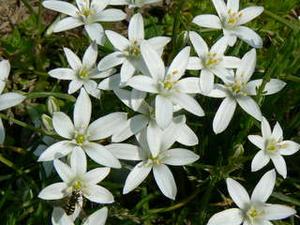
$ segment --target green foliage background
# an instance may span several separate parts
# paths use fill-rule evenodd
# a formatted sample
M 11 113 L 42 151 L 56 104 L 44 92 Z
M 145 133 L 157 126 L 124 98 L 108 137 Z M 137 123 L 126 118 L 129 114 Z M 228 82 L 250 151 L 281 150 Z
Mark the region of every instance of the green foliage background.
M 58 15 L 50 11 L 42 8 L 39 0 L 6 1 L 0 0 L 0 56 L 11 61 L 12 69 L 7 90 L 17 89 L 28 93 L 25 103 L 8 111 L 0 112 L 0 117 L 4 119 L 7 133 L 5 144 L 0 147 L 0 199 L 1 225 L 31 225 L 50 224 L 50 216 L 53 203 L 40 200 L 36 196 L 43 187 L 58 180 L 55 172 L 47 178 L 41 164 L 33 153 L 45 134 L 56 137 L 53 133 L 46 131 L 41 122 L 41 115 L 49 114 L 46 103 L 49 96 L 55 96 L 62 111 L 71 114 L 75 98 L 64 94 L 67 89 L 67 83 L 50 78 L 46 72 L 52 68 L 68 66 L 61 47 L 69 47 L 81 56 L 90 41 L 81 33 L 81 29 L 50 35 L 46 33 L 48 27 Z M 233 206 L 225 186 L 225 178 L 230 176 L 238 180 L 251 191 L 262 174 L 273 166 L 269 165 L 257 173 L 250 173 L 250 163 L 257 149 L 247 141 L 246 135 L 260 133 L 260 125 L 241 110 L 237 111 L 228 129 L 220 135 L 214 135 L 212 129 L 212 119 L 221 101 L 197 96 L 206 113 L 205 117 L 199 118 L 188 115 L 188 122 L 199 137 L 200 144 L 192 148 L 201 157 L 199 161 L 185 168 L 172 168 L 179 190 L 176 201 L 170 201 L 161 194 L 151 178 L 135 191 L 125 197 L 121 193 L 123 183 L 132 164 L 125 162 L 122 170 L 114 170 L 102 184 L 115 194 L 116 203 L 110 206 L 108 225 L 132 225 L 136 224 L 155 225 L 204 225 L 212 214 Z M 258 62 L 255 77 L 263 77 L 266 81 L 271 78 L 280 78 L 288 83 L 285 89 L 279 93 L 269 97 L 258 96 L 256 100 L 260 103 L 264 115 L 274 125 L 275 121 L 279 121 L 284 130 L 284 137 L 300 143 L 300 22 L 297 18 L 300 14 L 300 0 L 257 0 L 251 1 L 241 0 L 242 8 L 253 4 L 265 6 L 265 11 L 260 17 L 250 24 L 264 39 L 264 48 L 258 51 Z M 203 29 L 191 24 L 192 18 L 199 14 L 216 13 L 210 0 L 172 0 L 160 5 L 144 8 L 146 36 L 168 35 L 173 39 L 165 51 L 164 57 L 167 63 L 186 44 L 184 30 L 196 30 L 211 44 L 221 35 L 220 31 Z M 288 178 L 284 180 L 278 176 L 275 190 L 269 201 L 294 206 L 300 211 L 300 153 L 287 157 L 288 171 Z M 93 117 L 97 118 L 111 112 L 121 110 L 131 112 L 109 92 L 104 92 L 100 101 L 94 101 Z M 239 41 L 235 47 L 230 49 L 227 54 L 241 57 L 250 47 Z M 116 30 L 125 34 L 128 21 L 112 24 L 105 24 L 105 28 Z M 281 222 L 273 222 L 278 225 L 289 225 L 300 224 L 299 216 Z M 100 48 L 100 58 L 113 50 L 111 45 L 107 44 Z M 88 204 L 84 207 L 87 212 L 93 211 L 99 206 Z M 191 71 L 191 75 L 198 76 L 198 74 Z

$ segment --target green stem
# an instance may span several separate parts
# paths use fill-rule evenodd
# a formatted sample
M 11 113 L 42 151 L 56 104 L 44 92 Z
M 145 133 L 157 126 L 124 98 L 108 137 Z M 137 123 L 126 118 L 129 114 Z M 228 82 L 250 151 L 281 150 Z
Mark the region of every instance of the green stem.
M 29 0 L 21 0 L 21 1 L 29 11 L 29 12 L 37 17 L 37 13 L 35 12 L 33 8 L 28 1 Z
M 275 20 L 276 20 L 281 23 L 289 27 L 293 30 L 298 31 L 300 30 L 298 26 L 296 26 L 287 20 L 283 18 L 282 17 L 275 14 L 268 10 L 264 10 L 264 14 L 265 14 Z
M 57 97 L 58 98 L 63 99 L 73 102 L 77 101 L 76 100 L 76 98 L 70 95 L 66 94 L 59 93 L 55 92 L 31 92 L 26 95 L 27 99 L 44 98 L 51 96 Z
M 299 77 L 292 75 L 288 75 L 283 77 L 285 78 L 283 79 L 291 81 L 298 83 L 300 83 L 300 77 Z

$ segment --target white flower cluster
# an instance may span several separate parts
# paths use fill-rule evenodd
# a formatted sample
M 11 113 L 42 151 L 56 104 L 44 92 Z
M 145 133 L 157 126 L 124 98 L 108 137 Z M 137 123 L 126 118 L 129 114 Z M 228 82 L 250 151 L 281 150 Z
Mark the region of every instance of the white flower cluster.
M 193 146 L 199 143 L 197 136 L 187 124 L 183 109 L 201 118 L 206 114 L 195 98 L 196 94 L 216 98 L 224 98 L 213 119 L 213 129 L 216 134 L 223 132 L 228 126 L 238 105 L 247 113 L 262 123 L 262 137 L 257 135 L 249 135 L 249 140 L 261 149 L 254 158 L 252 164 L 252 171 L 257 171 L 266 165 L 271 158 L 277 171 L 285 178 L 287 174 L 286 165 L 282 155 L 291 155 L 299 150 L 299 145 L 291 141 L 283 141 L 281 127 L 277 124 L 272 132 L 267 120 L 263 117 L 258 105 L 252 97 L 258 95 L 258 89 L 264 85 L 261 95 L 270 95 L 278 92 L 285 86 L 284 82 L 277 79 L 272 79 L 266 82 L 261 79 L 249 81 L 256 68 L 256 50 L 252 49 L 241 58 L 225 55 L 227 48 L 234 45 L 238 37 L 256 49 L 262 47 L 262 40 L 254 31 L 243 25 L 263 13 L 263 7 L 249 7 L 239 11 L 239 0 L 227 0 L 227 6 L 223 0 L 212 0 L 218 15 L 199 15 L 192 21 L 199 26 L 223 30 L 224 36 L 210 48 L 197 32 L 189 32 L 190 46 L 185 47 L 174 58 L 170 65 L 165 65 L 162 57 L 163 49 L 171 39 L 167 37 L 155 37 L 145 40 L 143 16 L 139 13 L 134 14 L 130 20 L 127 38 L 114 31 L 104 30 L 99 22 L 121 21 L 127 17 L 120 9 L 105 8 L 110 5 L 127 5 L 131 7 L 141 7 L 145 4 L 159 2 L 159 0 L 76 0 L 76 6 L 68 2 L 56 0 L 43 1 L 43 7 L 68 15 L 53 25 L 53 32 L 59 32 L 83 25 L 92 43 L 87 49 L 82 60 L 70 49 L 63 48 L 70 68 L 59 68 L 48 71 L 51 77 L 62 80 L 70 80 L 68 94 L 81 90 L 74 107 L 73 122 L 64 112 L 55 112 L 52 119 L 54 130 L 63 139 L 48 147 L 39 157 L 38 161 L 54 161 L 54 166 L 62 181 L 48 186 L 40 192 L 39 197 L 46 200 L 54 200 L 68 198 L 82 205 L 82 199 L 75 199 L 74 194 L 96 203 L 105 204 L 114 202 L 113 195 L 106 189 L 98 185 L 109 173 L 111 168 L 121 169 L 120 160 L 138 161 L 125 180 L 123 192 L 125 194 L 135 189 L 144 181 L 151 171 L 160 190 L 168 198 L 175 199 L 177 191 L 175 180 L 168 166 L 182 166 L 190 164 L 198 160 L 199 156 L 187 149 L 171 147 L 177 142 L 186 146 Z M 276 174 L 273 170 L 266 173 L 261 179 L 250 198 L 244 188 L 234 180 L 227 178 L 227 184 L 230 195 L 240 209 L 230 209 L 213 216 L 207 224 L 211 225 L 239 224 L 250 225 L 271 224 L 267 221 L 279 219 L 295 214 L 293 209 L 285 206 L 265 204 L 275 185 Z M 102 90 L 112 90 L 119 99 L 137 114 L 129 118 L 122 112 L 113 112 L 90 123 L 92 111 L 92 104 L 89 94 L 99 100 Z M 55 208 L 52 215 L 52 224 L 73 225 L 81 207 L 76 206 L 71 215 L 61 208 Z M 83 225 L 105 224 L 108 208 L 103 208 L 87 218 Z M 108 54 L 97 63 L 97 44 L 103 45 L 106 37 L 115 48 L 115 52 Z M 96 163 L 103 166 L 87 172 L 87 156 Z M 187 76 L 186 70 L 200 70 L 200 78 Z M 120 143 L 133 136 L 137 144 Z M 113 142 L 107 145 L 99 144 L 108 138 Z M 191 47 L 196 51 L 197 56 L 191 56 Z M 222 83 L 215 83 L 214 75 L 216 75 Z M 99 84 L 96 79 L 103 79 Z M 116 67 L 121 65 L 118 73 Z

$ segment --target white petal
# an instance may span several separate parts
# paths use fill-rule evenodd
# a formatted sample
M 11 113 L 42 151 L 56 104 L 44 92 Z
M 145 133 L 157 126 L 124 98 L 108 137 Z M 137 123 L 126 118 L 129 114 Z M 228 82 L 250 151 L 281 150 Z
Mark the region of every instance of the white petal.
M 214 87 L 214 88 L 211 92 L 206 95 L 207 96 L 215 98 L 223 98 L 227 97 L 227 90 L 225 86 L 219 84 L 215 84 Z
M 267 220 L 279 220 L 284 219 L 293 215 L 297 213 L 296 210 L 290 207 L 282 205 L 276 204 L 269 204 L 265 207 L 264 208 L 264 213 L 265 211 L 264 218 Z
M 96 0 L 91 0 L 91 8 L 93 8 L 97 10 L 97 11 L 101 11 L 107 7 L 109 5 L 110 1 L 111 0 L 104 0 L 100 1 Z
M 153 172 L 155 180 L 159 188 L 164 195 L 169 198 L 173 200 L 175 200 L 176 195 L 177 193 L 177 189 L 175 181 L 173 176 L 170 170 L 166 165 L 162 164 L 158 165 L 155 165 L 153 168 Z
M 143 58 L 152 77 L 157 80 L 161 80 L 164 78 L 165 74 L 165 67 L 163 61 L 159 55 L 152 47 L 148 42 L 142 42 L 141 47 L 141 53 Z
M 92 123 L 90 125 L 87 132 L 89 136 L 88 137 L 89 140 L 92 141 L 103 139 L 108 137 L 117 132 L 124 124 L 127 120 L 127 113 L 116 112 L 115 113 L 111 113 L 96 120 Z
M 241 26 L 240 26 L 235 29 L 234 30 L 234 34 L 251 46 L 254 48 L 262 48 L 263 46 L 263 42 L 261 38 L 256 32 L 251 29 L 247 27 Z
M 87 169 L 87 161 L 86 156 L 84 152 L 81 147 L 75 147 L 73 151 L 72 152 L 70 161 L 71 167 L 72 170 L 75 175 L 76 173 L 76 176 L 80 177 L 86 173 Z
M 130 45 L 130 41 L 121 35 L 113 31 L 107 31 L 105 32 L 109 40 L 115 48 L 119 50 L 119 51 L 123 51 L 127 49 Z
M 11 67 L 9 61 L 7 60 L 2 60 L 0 63 L 0 80 L 4 81 L 8 79 L 6 78 L 8 78 Z
M 272 133 L 272 131 L 269 123 L 265 117 L 263 117 L 261 123 L 261 129 L 262 135 L 264 139 L 269 139 L 267 138 L 271 137 Z
M 193 146 L 198 144 L 199 142 L 197 135 L 194 132 L 194 131 L 185 124 L 184 124 L 178 132 L 177 130 L 178 134 L 177 141 L 182 144 L 188 146 Z
M 173 105 L 171 101 L 167 98 L 163 96 L 159 95 L 157 95 L 155 99 L 155 118 L 158 125 L 163 129 L 164 129 L 169 125 L 172 120 L 173 116 Z
M 68 139 L 72 139 L 74 136 L 74 130 L 75 132 L 74 126 L 71 120 L 65 113 L 61 112 L 54 112 L 53 117 L 53 121 L 52 119 L 53 126 L 56 132 L 61 136 Z
M 139 41 L 144 40 L 144 23 L 142 15 L 140 13 L 136 13 L 138 14 L 133 15 L 130 21 L 128 29 L 128 34 L 129 40 L 134 41 Z
M 72 151 L 75 146 L 74 144 L 73 144 L 69 141 L 61 141 L 52 145 L 45 150 L 40 156 L 38 160 L 39 161 L 51 161 L 55 159 L 63 157 L 67 155 Z
M 237 58 L 238 57 L 228 56 L 224 56 L 223 58 L 222 65 L 226 68 L 237 68 L 241 63 L 241 59 Z
M 102 71 L 100 71 L 96 69 L 91 75 L 90 73 L 90 79 L 97 79 L 102 78 L 100 79 L 105 78 L 106 78 L 114 74 L 115 74 L 116 70 L 117 69 L 110 69 Z
M 125 59 L 121 68 L 120 74 L 121 78 L 121 83 L 126 83 L 134 74 L 136 69 L 135 68 L 130 61 L 126 60 Z
M 249 141 L 255 145 L 259 148 L 263 150 L 265 147 L 265 139 L 262 137 L 258 135 L 248 135 L 248 137 Z
M 74 176 L 73 172 L 69 166 L 61 161 L 57 159 L 55 160 L 54 161 L 54 166 L 56 171 L 61 179 L 66 183 L 68 183 L 72 181 L 73 178 L 74 180 Z
M 258 105 L 251 97 L 247 96 L 240 96 L 236 99 L 241 108 L 247 113 L 256 119 L 260 121 L 262 119 L 262 115 L 260 109 Z
M 111 90 L 118 89 L 120 84 L 120 74 L 116 74 L 114 75 L 109 77 L 103 80 L 99 83 L 98 88 L 101 90 Z
M 248 194 L 244 187 L 238 182 L 230 178 L 227 178 L 226 181 L 228 191 L 231 197 L 235 203 L 239 208 L 243 209 L 250 203 L 250 199 Z
M 193 77 L 187 77 L 189 78 L 184 78 L 180 80 L 176 83 L 176 88 L 178 88 L 182 93 L 193 94 L 200 93 L 199 80 L 199 78 Z
M 88 127 L 91 117 L 91 112 L 92 108 L 91 101 L 88 95 L 84 89 L 82 88 L 78 97 L 75 104 L 74 111 L 74 122 L 75 128 L 79 130 L 83 129 L 85 131 Z
M 218 14 L 221 19 L 224 15 L 228 14 L 225 12 L 227 12 L 227 8 L 225 4 L 224 0 L 213 0 L 213 3 Z
M 114 198 L 112 194 L 106 189 L 100 186 L 96 185 L 88 185 L 88 187 L 83 191 L 84 197 L 93 202 L 101 204 L 113 203 L 114 202 Z
M 232 209 L 228 209 L 215 214 L 210 218 L 207 224 L 208 225 L 240 225 L 242 222 L 244 218 L 243 219 L 243 214 L 241 210 L 237 208 L 230 208 Z
M 54 69 L 48 72 L 51 77 L 61 80 L 72 80 L 76 78 L 76 74 L 72 69 L 66 68 L 56 68 L 58 69 Z
M 143 113 L 148 112 L 148 108 L 144 105 L 146 105 L 145 99 L 147 95 L 147 93 L 143 92 L 133 89 L 131 92 L 130 101 L 131 99 L 131 108 L 136 111 Z
M 67 216 L 64 209 L 57 207 L 55 207 L 52 213 L 51 219 L 52 225 L 74 225 L 73 219 L 69 216 Z
M 285 87 L 286 83 L 280 80 L 276 79 L 271 79 L 265 86 L 265 87 L 262 93 L 264 95 L 270 95 L 276 93 L 280 91 Z M 257 95 L 257 91 L 258 89 L 261 85 L 263 81 L 262 79 L 257 79 L 259 80 L 253 80 L 248 83 L 246 89 L 247 87 L 247 93 L 250 95 Z
M 68 17 L 59 21 L 54 25 L 53 32 L 59 32 L 69 30 L 80 26 L 84 24 L 83 23 L 79 18 Z
M 244 55 L 238 68 L 237 67 L 236 75 L 237 79 L 238 79 L 245 82 L 246 83 L 248 82 L 255 70 L 256 64 L 256 50 L 254 49 L 252 49 Z
M 3 143 L 5 139 L 5 129 L 3 125 L 2 119 L 0 117 L 0 144 L 4 144 Z
M 146 127 L 150 119 L 143 115 L 137 115 L 129 119 L 125 127 L 120 129 L 119 132 L 118 132 L 112 136 L 112 142 L 119 142 L 123 141 L 136 134 Z
M 80 70 L 82 66 L 82 64 L 80 58 L 71 50 L 67 48 L 64 48 L 64 52 L 66 56 L 67 60 L 69 64 L 73 70 Z
M 86 80 L 84 83 L 84 87 L 87 93 L 92 96 L 98 99 L 100 99 L 101 95 L 101 91 L 98 87 L 98 85 L 95 81 L 91 80 Z
M 140 162 L 133 168 L 127 177 L 125 183 L 123 190 L 123 194 L 126 194 L 130 192 L 140 185 L 143 182 L 150 172 L 152 168 L 151 166 L 145 166 L 145 164 L 144 162 Z
M 80 80 L 72 80 L 69 84 L 68 90 L 68 94 L 72 94 L 76 92 L 83 86 L 83 82 Z
M 203 67 L 201 60 L 199 57 L 190 57 L 189 60 L 187 67 L 187 70 L 201 70 Z
M 167 75 L 171 80 L 176 81 L 180 79 L 184 74 L 189 60 L 190 52 L 190 47 L 186 47 L 180 51 L 173 60 L 169 68 L 168 67 Z
M 199 57 L 205 57 L 208 53 L 208 47 L 206 43 L 202 37 L 197 33 L 193 31 L 192 30 L 189 34 L 190 39 L 192 44 L 196 51 Z
M 91 170 L 84 174 L 84 182 L 91 184 L 96 184 L 100 182 L 106 177 L 107 177 L 110 171 L 110 168 L 103 167 L 105 168 L 98 168 Z
M 88 67 L 89 68 L 93 67 L 95 64 L 97 59 L 98 53 L 97 45 L 93 42 L 87 49 L 84 54 L 82 62 L 84 66 Z
M 118 159 L 109 151 L 103 146 L 99 144 L 91 142 L 89 143 L 84 145 L 83 148 L 88 156 L 93 160 L 99 164 L 109 167 L 114 168 L 121 168 L 121 165 Z
M 216 134 L 223 132 L 228 126 L 232 118 L 236 108 L 236 101 L 233 99 L 229 97 L 228 97 L 224 99 L 218 109 L 213 121 L 213 129 Z
M 179 148 L 174 148 L 176 149 L 171 149 L 165 152 L 164 153 L 163 163 L 166 164 L 176 166 L 181 166 L 191 164 L 199 159 L 199 156 L 191 151 L 185 149 Z
M 98 65 L 98 69 L 101 71 L 105 71 L 106 70 L 117 66 L 123 63 L 124 62 L 124 58 L 121 52 L 115 52 L 106 56 L 102 59 L 101 60 Z
M 112 144 L 105 146 L 107 150 L 111 152 L 116 158 L 124 160 L 142 160 L 141 153 L 140 155 L 139 147 L 131 144 L 124 144 L 120 143 L 122 144 Z
M 158 155 L 160 151 L 161 147 L 162 132 L 160 128 L 154 122 L 150 122 L 148 126 L 147 133 L 147 140 L 149 148 L 153 157 L 159 156 Z
M 276 174 L 275 170 L 270 170 L 262 176 L 262 177 L 254 189 L 251 196 L 251 201 L 264 202 L 266 202 L 269 197 L 271 194 L 275 185 L 276 178 Z
M 221 29 L 222 26 L 221 23 L 220 19 L 216 16 L 214 15 L 206 14 L 204 15 L 199 15 L 194 18 L 192 22 L 198 25 L 198 26 L 208 28 Z
M 220 78 L 225 83 L 229 81 L 231 81 L 232 76 L 231 71 L 227 69 L 223 66 L 220 64 L 218 65 L 216 65 L 212 68 L 209 70 L 212 72 Z
M 217 40 L 213 45 L 210 50 L 210 52 L 215 53 L 216 53 L 221 56 L 223 56 L 228 46 L 228 38 L 227 36 L 223 36 L 223 37 Z
M 86 32 L 87 32 L 90 39 L 100 45 L 103 45 L 105 41 L 105 35 L 104 30 L 101 24 L 95 23 L 91 24 L 86 24 L 85 27 Z
M 78 10 L 73 4 L 66 2 L 53 0 L 51 1 L 43 1 L 42 4 L 45 8 L 49 9 L 65 14 L 73 17 L 77 17 L 78 15 Z
M 45 188 L 39 193 L 38 197 L 45 200 L 53 200 L 62 199 L 66 194 L 66 190 L 68 187 L 66 183 L 61 182 L 59 183 L 55 183 L 51 185 L 50 185 Z
M 122 11 L 117 9 L 107 9 L 100 12 L 96 15 L 95 16 L 95 23 L 96 21 L 107 22 L 111 22 L 124 20 L 126 18 L 126 14 Z
M 283 155 L 291 155 L 295 153 L 300 150 L 300 145 L 297 143 L 293 141 L 284 141 L 280 143 L 284 146 L 281 150 L 280 148 L 280 154 Z
M 169 43 L 171 39 L 168 37 L 162 37 L 158 36 L 160 37 L 154 37 L 147 40 L 147 41 L 152 48 L 154 48 L 161 56 L 164 47 Z
M 264 10 L 264 8 L 263 7 L 253 6 L 252 7 L 248 7 L 240 11 L 241 17 L 238 21 L 237 25 L 241 25 L 249 22 L 260 15 Z
M 107 219 L 108 213 L 108 209 L 105 207 L 104 207 L 99 210 L 98 210 L 92 214 L 87 218 L 83 224 L 84 225 L 105 225 Z
M 170 96 L 170 98 L 174 105 L 175 104 L 176 104 L 193 114 L 200 117 L 205 115 L 203 114 L 205 114 L 203 110 L 199 104 L 194 98 L 189 95 L 182 93 L 177 93 Z
M 17 93 L 9 92 L 11 93 L 7 93 L 0 95 L 0 111 L 4 110 L 17 105 L 24 101 L 25 100 L 25 96 L 22 95 Z
M 238 12 L 239 10 L 239 0 L 228 0 L 227 3 L 227 8 L 233 10 L 231 11 Z
M 259 170 L 268 164 L 270 160 L 270 157 L 264 152 L 266 151 L 260 150 L 255 156 L 252 161 L 251 166 L 251 171 L 254 172 Z
M 214 74 L 208 70 L 204 69 L 201 70 L 200 79 L 200 84 L 201 92 L 207 94 L 211 92 L 214 86 Z
M 274 139 L 278 141 L 282 140 L 283 136 L 283 131 L 279 123 L 277 121 L 273 129 L 272 136 L 274 138 L 276 138 Z
M 286 163 L 284 159 L 281 155 L 275 155 L 275 154 L 270 156 L 273 163 L 278 173 L 285 179 L 287 176 L 287 168 Z
M 157 93 L 158 91 L 158 85 L 155 81 L 155 80 L 149 77 L 140 75 L 139 76 L 135 76 L 130 79 L 127 83 L 128 86 L 130 86 L 135 89 L 142 91 L 153 93 Z

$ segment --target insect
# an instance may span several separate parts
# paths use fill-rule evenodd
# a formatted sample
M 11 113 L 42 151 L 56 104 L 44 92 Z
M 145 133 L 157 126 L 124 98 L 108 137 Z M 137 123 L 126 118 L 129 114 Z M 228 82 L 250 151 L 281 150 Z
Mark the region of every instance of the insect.
M 64 209 L 66 213 L 68 216 L 73 214 L 76 208 L 76 206 L 78 203 L 79 205 L 82 198 L 82 194 L 81 191 L 77 190 L 73 190 L 70 197 L 67 199 L 65 204 Z

